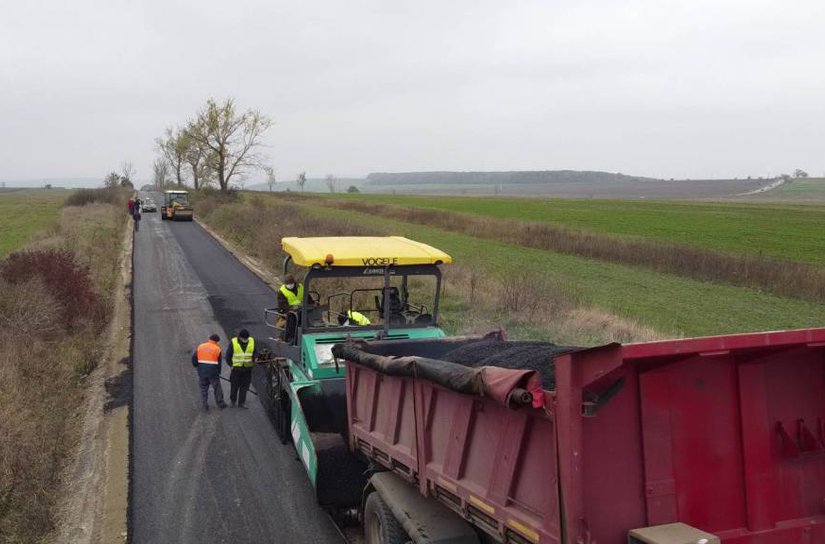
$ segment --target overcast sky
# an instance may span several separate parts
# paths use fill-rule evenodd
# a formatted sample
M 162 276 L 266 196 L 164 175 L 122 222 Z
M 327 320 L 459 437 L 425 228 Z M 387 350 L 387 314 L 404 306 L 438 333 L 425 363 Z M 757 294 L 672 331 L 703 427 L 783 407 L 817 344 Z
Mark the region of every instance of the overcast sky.
M 279 179 L 292 179 L 304 169 L 311 175 L 361 176 L 373 171 L 587 169 L 669 178 L 773 175 L 800 167 L 820 176 L 825 172 L 825 2 L 742 0 L 625 1 L 555 0 L 530 1 L 424 0 L 259 1 L 255 0 L 140 1 L 100 0 L 4 2 L 0 14 L 0 179 L 102 176 L 125 160 L 134 161 L 139 178 L 150 178 L 154 139 L 168 126 L 184 122 L 210 97 L 234 97 L 240 106 L 260 109 L 275 121 L 265 140 Z

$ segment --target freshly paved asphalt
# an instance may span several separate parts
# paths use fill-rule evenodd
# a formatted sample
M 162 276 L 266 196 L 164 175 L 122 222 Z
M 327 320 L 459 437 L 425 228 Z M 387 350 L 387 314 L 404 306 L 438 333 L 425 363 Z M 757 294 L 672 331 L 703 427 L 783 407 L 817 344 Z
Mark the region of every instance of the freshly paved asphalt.
M 243 326 L 259 339 L 267 339 L 268 329 L 262 324 L 263 308 L 274 305 L 274 293 L 227 252 L 196 223 L 160 221 L 159 214 L 144 214 L 139 231 L 135 234 L 132 470 L 130 500 L 130 542 L 137 544 L 176 543 L 322 543 L 343 541 L 327 516 L 315 503 L 312 487 L 291 447 L 281 445 L 261 403 L 251 394 L 246 411 L 238 408 L 216 409 L 210 393 L 211 410 L 202 413 L 195 371 L 190 362 L 190 351 L 212 333 L 220 334 L 225 349 L 227 340 Z M 253 388 L 262 387 L 262 372 L 257 368 Z M 223 381 L 225 396 L 228 402 L 229 384 Z

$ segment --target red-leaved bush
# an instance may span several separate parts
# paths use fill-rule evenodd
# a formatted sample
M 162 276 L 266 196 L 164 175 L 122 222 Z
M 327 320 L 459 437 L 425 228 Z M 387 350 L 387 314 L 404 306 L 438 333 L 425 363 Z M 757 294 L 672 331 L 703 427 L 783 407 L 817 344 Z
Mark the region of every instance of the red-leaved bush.
M 96 320 L 101 314 L 100 301 L 94 290 L 89 270 L 77 264 L 71 252 L 64 250 L 48 249 L 16 252 L 9 255 L 0 262 L 0 277 L 12 284 L 22 283 L 38 277 L 60 307 L 55 309 L 62 317 L 67 329 L 71 329 L 82 320 Z

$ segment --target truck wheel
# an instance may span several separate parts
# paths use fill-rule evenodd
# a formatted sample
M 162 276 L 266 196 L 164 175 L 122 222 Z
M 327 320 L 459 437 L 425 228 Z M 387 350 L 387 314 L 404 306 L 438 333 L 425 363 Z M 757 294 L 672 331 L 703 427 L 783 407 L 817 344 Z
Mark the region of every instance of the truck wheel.
M 378 492 L 373 492 L 368 497 L 366 501 L 364 513 L 364 528 L 366 544 L 404 544 L 410 541 L 410 539 Z

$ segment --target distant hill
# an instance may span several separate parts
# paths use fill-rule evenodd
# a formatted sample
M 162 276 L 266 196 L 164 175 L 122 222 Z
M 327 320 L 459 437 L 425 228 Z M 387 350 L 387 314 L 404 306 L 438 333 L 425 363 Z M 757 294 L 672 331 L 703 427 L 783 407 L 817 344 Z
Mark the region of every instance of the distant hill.
M 336 178 L 336 192 L 344 192 L 352 185 L 359 187 L 363 186 L 366 181 L 362 178 Z M 308 178 L 304 190 L 306 192 L 329 192 L 325 179 L 312 178 Z M 301 189 L 294 180 L 290 181 L 281 181 L 274 184 L 272 188 L 272 192 L 279 192 L 288 190 L 294 192 L 300 192 Z M 268 183 L 256 183 L 245 186 L 245 190 L 258 191 L 270 191 Z
M 54 187 L 72 188 L 93 187 L 102 187 L 104 178 L 100 178 L 53 178 L 31 179 L 0 179 L 0 183 L 4 183 L 6 187 L 17 187 L 34 188 L 43 187 L 48 184 Z
M 554 170 L 548 171 L 475 172 L 416 172 L 394 173 L 371 173 L 366 177 L 366 186 L 419 185 L 514 185 L 560 183 L 577 183 L 581 182 L 598 183 L 660 181 L 655 179 L 614 173 L 595 171 Z

